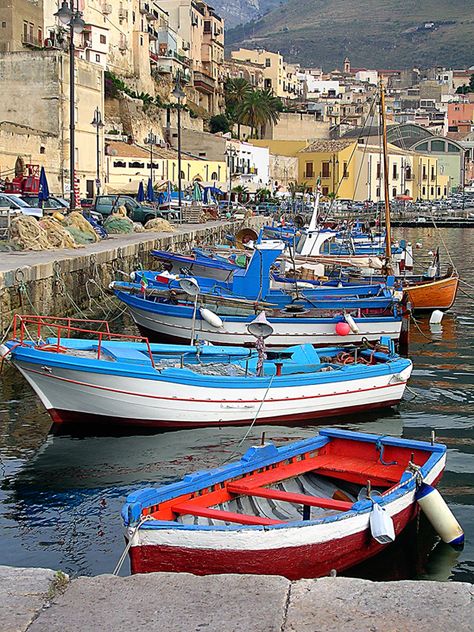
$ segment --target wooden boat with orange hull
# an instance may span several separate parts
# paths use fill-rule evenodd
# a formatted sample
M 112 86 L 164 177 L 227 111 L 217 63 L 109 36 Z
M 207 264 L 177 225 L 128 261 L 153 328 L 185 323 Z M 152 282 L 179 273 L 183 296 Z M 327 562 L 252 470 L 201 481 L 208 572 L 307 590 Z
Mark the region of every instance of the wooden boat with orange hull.
M 411 304 L 413 310 L 419 311 L 437 309 L 446 310 L 451 308 L 455 300 L 459 284 L 459 276 L 455 273 L 436 280 L 423 281 L 409 284 L 403 288 L 406 297 Z

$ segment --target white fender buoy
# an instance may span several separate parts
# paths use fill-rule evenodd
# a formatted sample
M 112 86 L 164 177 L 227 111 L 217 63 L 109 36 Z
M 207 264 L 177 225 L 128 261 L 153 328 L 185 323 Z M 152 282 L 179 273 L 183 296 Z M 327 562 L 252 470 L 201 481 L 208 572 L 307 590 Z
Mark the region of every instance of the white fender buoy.
M 201 317 L 209 324 L 213 327 L 219 329 L 223 327 L 223 322 L 219 316 L 210 310 L 206 308 L 201 307 L 199 310 Z
M 356 334 L 359 333 L 360 330 L 352 316 L 349 314 L 344 314 L 344 318 L 346 322 L 349 326 L 352 332 Z
M 434 310 L 431 315 L 430 318 L 430 322 L 429 320 L 430 325 L 439 325 L 441 322 L 443 318 L 444 314 L 441 310 Z
M 417 249 L 422 248 L 422 242 L 416 242 L 416 244 L 415 245 Z
M 370 525 L 372 537 L 381 544 L 389 544 L 395 540 L 395 533 L 393 520 L 386 510 L 374 501 L 373 508 L 370 514 Z
M 130 279 L 133 283 L 134 281 L 135 283 L 136 277 L 137 276 L 135 271 L 132 271 L 130 274 Z
M 464 542 L 464 533 L 461 527 L 441 495 L 435 488 L 430 485 L 423 483 L 416 493 L 415 497 L 420 507 L 433 527 L 440 537 L 442 541 L 453 546 L 462 546 Z

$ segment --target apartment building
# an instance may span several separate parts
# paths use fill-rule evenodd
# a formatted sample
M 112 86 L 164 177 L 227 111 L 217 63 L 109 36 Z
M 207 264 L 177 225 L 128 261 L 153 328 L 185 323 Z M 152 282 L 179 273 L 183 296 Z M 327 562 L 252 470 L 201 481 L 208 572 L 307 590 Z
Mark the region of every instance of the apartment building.
M 233 59 L 231 60 L 225 60 L 223 68 L 226 78 L 238 79 L 244 79 L 253 87 L 257 89 L 263 89 L 264 85 L 264 70 L 262 65 L 250 62 L 238 61 Z
M 302 97 L 304 92 L 302 83 L 298 77 L 299 67 L 285 62 L 281 54 L 267 51 L 263 49 L 257 49 L 253 50 L 240 48 L 236 51 L 232 51 L 231 58 L 234 61 L 255 64 L 263 68 L 263 75 L 264 79 L 263 84 L 264 89 L 272 90 L 275 95 L 286 100 L 294 100 Z
M 187 90 L 188 100 L 212 114 L 218 113 L 223 103 L 224 63 L 224 20 L 215 12 L 212 7 L 203 2 L 196 0 L 164 0 L 159 2 L 161 7 L 169 16 L 169 24 L 181 39 L 183 50 L 189 51 L 190 65 L 191 72 L 189 85 Z
M 7 2 L 0 3 L 0 52 L 13 52 L 43 47 L 44 41 L 43 12 L 43 0 L 11 0 Z

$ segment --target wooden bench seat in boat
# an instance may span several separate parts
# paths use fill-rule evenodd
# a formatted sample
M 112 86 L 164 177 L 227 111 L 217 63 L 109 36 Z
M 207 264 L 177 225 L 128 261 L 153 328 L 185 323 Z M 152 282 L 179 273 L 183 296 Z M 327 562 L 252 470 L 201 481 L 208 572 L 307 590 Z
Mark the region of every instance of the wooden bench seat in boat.
M 354 503 L 348 501 L 314 496 L 307 494 L 288 492 L 267 487 L 280 481 L 312 471 L 356 483 L 365 484 L 369 479 L 373 485 L 386 486 L 390 483 L 397 483 L 405 469 L 403 465 L 384 465 L 379 462 L 369 462 L 365 459 L 329 454 L 311 457 L 287 463 L 228 482 L 225 487 L 228 496 L 251 496 L 338 511 L 349 511 Z M 285 521 L 211 508 L 216 503 L 213 495 L 203 494 L 172 505 L 171 511 L 176 514 L 185 514 L 247 525 L 264 525 L 279 524 Z

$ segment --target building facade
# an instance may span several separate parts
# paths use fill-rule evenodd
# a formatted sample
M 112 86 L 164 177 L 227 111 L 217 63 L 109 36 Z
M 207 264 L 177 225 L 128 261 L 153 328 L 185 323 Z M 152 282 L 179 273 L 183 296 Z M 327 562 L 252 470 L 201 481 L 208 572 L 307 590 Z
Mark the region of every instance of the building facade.
M 3 0 L 0 4 L 0 52 L 14 52 L 42 48 L 44 44 L 43 7 L 43 0 Z

